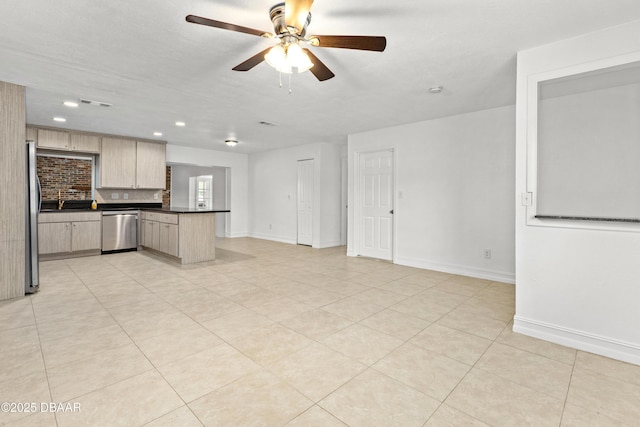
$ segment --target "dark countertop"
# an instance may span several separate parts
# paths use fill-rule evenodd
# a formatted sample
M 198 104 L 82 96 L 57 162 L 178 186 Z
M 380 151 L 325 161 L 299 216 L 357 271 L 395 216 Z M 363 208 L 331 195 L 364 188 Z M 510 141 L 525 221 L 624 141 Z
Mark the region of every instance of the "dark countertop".
M 165 208 L 159 207 L 161 208 L 140 208 L 140 210 L 157 212 L 170 213 L 180 213 L 184 214 L 195 213 L 229 213 L 231 210 L 208 209 L 183 207 L 177 207 Z
M 170 208 L 161 206 L 161 204 L 144 204 L 138 203 L 133 206 L 125 204 L 98 204 L 97 210 L 93 210 L 88 206 L 83 206 L 75 205 L 63 206 L 62 211 L 55 208 L 45 208 L 41 209 L 40 213 L 57 213 L 72 212 L 115 211 L 123 211 L 132 210 L 149 211 L 167 213 L 177 213 L 181 214 L 200 213 L 229 213 L 231 210 L 207 209 L 200 209 L 184 207 L 174 207 Z

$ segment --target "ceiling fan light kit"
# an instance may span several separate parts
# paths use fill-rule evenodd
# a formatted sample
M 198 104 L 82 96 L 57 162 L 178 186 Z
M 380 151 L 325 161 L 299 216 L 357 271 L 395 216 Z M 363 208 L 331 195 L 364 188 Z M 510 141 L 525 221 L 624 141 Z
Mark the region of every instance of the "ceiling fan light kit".
M 288 0 L 272 7 L 269 13 L 274 29 L 274 33 L 265 32 L 241 26 L 192 15 L 186 17 L 187 22 L 249 34 L 267 38 L 277 39 L 277 45 L 266 49 L 233 68 L 234 71 L 248 71 L 260 63 L 264 61 L 281 73 L 291 74 L 295 67 L 299 73 L 309 70 L 321 82 L 335 77 L 334 73 L 308 49 L 299 45 L 304 43 L 314 47 L 352 49 L 383 52 L 386 47 L 386 38 L 378 36 L 306 36 L 307 28 L 311 21 L 311 15 L 310 10 L 314 0 Z

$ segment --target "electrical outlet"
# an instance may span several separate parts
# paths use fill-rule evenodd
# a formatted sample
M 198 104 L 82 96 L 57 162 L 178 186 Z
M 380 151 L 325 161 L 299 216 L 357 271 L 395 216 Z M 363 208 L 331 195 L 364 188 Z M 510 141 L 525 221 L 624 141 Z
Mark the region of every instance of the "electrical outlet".
M 119 199 L 119 193 L 111 193 L 111 198 L 112 200 L 116 200 Z
M 154 193 L 154 200 L 157 200 L 158 198 L 158 193 Z
M 123 198 L 124 200 L 128 200 L 129 198 L 129 197 L 128 193 L 123 193 Z
M 491 249 L 484 249 L 483 254 L 484 258 L 487 259 L 491 259 Z

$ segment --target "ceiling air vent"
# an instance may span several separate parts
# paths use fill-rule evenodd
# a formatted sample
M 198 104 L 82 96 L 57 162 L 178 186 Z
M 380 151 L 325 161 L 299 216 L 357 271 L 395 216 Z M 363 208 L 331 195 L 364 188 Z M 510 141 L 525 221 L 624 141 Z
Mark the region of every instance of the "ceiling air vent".
M 106 107 L 110 107 L 114 104 L 112 104 L 105 102 L 92 100 L 84 99 L 80 99 L 80 101 L 82 104 L 86 104 L 95 106 Z

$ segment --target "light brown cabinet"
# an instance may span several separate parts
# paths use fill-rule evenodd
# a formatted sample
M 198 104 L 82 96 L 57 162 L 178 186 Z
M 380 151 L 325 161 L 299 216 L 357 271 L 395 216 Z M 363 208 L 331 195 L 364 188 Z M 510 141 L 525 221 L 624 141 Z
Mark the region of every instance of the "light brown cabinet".
M 47 129 L 27 128 L 27 140 L 36 140 L 37 149 L 49 149 L 61 151 L 74 151 L 86 153 L 92 153 L 96 154 L 100 153 L 100 144 L 101 140 L 100 136 Z
M 42 223 L 38 224 L 38 251 L 40 255 L 71 252 L 71 223 L 67 222 L 61 222 L 59 223 Z
M 103 137 L 100 155 L 100 186 L 104 188 L 135 188 L 136 178 L 136 141 L 124 139 Z
M 74 134 L 73 132 L 70 136 L 70 146 L 72 151 L 76 151 L 88 153 L 100 154 L 101 138 L 95 135 L 79 134 Z
M 96 253 L 100 251 L 101 247 L 101 212 L 93 212 L 69 213 L 63 211 L 59 212 L 40 213 L 38 219 L 38 250 L 41 255 L 59 254 L 72 255 L 80 253 Z
M 101 248 L 101 221 L 85 221 L 81 222 L 71 222 L 71 252 L 99 249 Z
M 159 250 L 162 252 L 172 256 L 178 257 L 179 253 L 178 242 L 178 225 L 172 224 L 160 223 L 159 226 L 160 227 L 159 234 Z
M 70 135 L 68 132 L 58 131 L 46 129 L 37 129 L 37 142 L 36 144 L 37 148 L 49 149 L 62 150 L 70 150 Z
M 174 257 L 182 264 L 189 264 L 215 260 L 215 212 L 187 213 L 164 213 L 152 211 L 141 211 L 142 238 L 141 236 L 142 246 Z
M 180 257 L 179 248 L 179 230 L 178 226 L 179 220 L 177 214 L 166 214 L 155 212 L 141 212 L 142 241 L 142 245 L 148 248 L 176 257 Z
M 136 188 L 159 189 L 165 189 L 166 185 L 166 146 L 162 143 L 157 143 L 137 141 L 136 146 Z
M 104 188 L 160 189 L 164 189 L 166 181 L 166 148 L 164 143 L 147 142 L 105 137 L 102 141 L 100 160 L 100 186 Z

